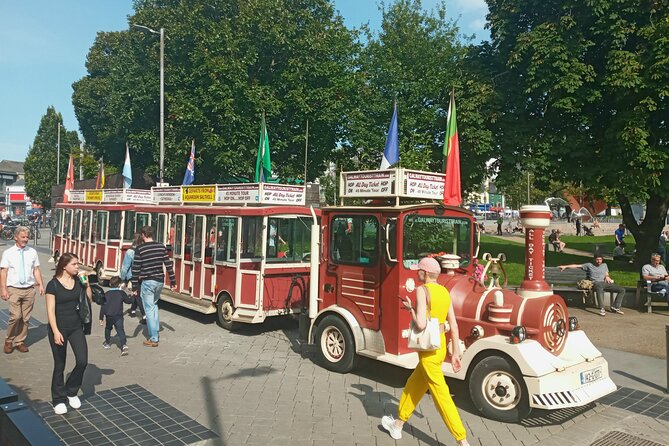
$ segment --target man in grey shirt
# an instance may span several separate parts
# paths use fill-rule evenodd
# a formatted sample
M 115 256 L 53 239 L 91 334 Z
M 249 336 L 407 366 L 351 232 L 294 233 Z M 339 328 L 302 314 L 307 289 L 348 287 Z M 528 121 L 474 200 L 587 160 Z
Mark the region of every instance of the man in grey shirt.
M 600 309 L 600 316 L 605 316 L 606 312 L 604 306 L 604 292 L 613 292 L 617 293 L 615 300 L 611 304 L 610 311 L 619 314 L 624 314 L 621 308 L 625 293 L 625 289 L 614 283 L 613 279 L 609 276 L 608 266 L 603 262 L 603 258 L 601 254 L 595 252 L 593 262 L 589 263 L 579 264 L 559 265 L 561 271 L 571 268 L 579 268 L 586 271 L 588 279 L 593 282 L 593 289 L 596 294 Z
M 661 256 L 657 253 L 651 254 L 650 264 L 647 264 L 642 267 L 642 278 L 647 281 L 651 281 L 651 291 L 663 293 L 669 302 L 669 276 L 665 267 L 660 262 Z

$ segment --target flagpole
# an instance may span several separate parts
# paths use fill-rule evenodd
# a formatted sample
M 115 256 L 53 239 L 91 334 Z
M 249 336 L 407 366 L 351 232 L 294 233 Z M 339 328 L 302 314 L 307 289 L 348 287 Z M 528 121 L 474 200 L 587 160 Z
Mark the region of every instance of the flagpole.
M 309 121 L 307 118 L 306 125 L 305 146 L 304 177 L 304 184 L 306 188 L 307 178 L 307 171 L 308 151 L 309 129 Z

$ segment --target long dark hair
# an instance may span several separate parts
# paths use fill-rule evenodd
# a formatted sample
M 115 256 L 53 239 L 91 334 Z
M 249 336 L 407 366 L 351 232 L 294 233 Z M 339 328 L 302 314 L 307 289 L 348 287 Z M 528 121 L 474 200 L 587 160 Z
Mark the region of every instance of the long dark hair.
M 76 254 L 67 252 L 61 255 L 59 258 L 53 278 L 56 278 L 62 275 L 65 267 L 73 259 L 79 260 L 79 258 Z

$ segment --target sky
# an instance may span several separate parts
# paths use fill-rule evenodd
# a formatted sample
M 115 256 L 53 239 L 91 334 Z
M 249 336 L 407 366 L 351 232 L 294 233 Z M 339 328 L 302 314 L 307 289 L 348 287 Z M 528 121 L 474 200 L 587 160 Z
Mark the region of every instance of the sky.
M 127 29 L 127 17 L 133 14 L 132 0 L 1 0 L 0 5 L 0 160 L 23 161 L 34 140 L 41 119 L 50 105 L 63 115 L 64 126 L 68 130 L 79 130 L 72 103 L 72 84 L 86 75 L 86 57 L 99 31 L 117 31 Z M 488 37 L 488 32 L 483 29 L 487 7 L 485 0 L 445 0 L 450 19 L 456 19 L 464 35 L 476 34 L 477 40 Z M 348 27 L 357 27 L 367 22 L 372 30 L 379 30 L 381 18 L 377 0 L 333 0 Z M 434 8 L 441 0 L 422 0 L 423 9 L 430 10 Z

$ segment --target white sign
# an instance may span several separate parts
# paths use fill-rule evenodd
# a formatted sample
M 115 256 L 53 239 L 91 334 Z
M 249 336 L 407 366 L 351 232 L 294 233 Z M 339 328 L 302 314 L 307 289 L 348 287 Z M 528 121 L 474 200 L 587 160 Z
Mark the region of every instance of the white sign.
M 70 190 L 69 193 L 69 201 L 72 202 L 84 202 L 85 200 L 85 191 L 83 190 Z
M 134 203 L 152 203 L 153 201 L 152 194 L 151 190 L 133 189 L 124 189 L 124 201 Z
M 346 197 L 387 197 L 392 196 L 392 184 L 394 180 L 394 170 L 387 170 L 389 171 L 363 172 L 344 173 L 345 177 L 343 195 Z
M 217 185 L 216 200 L 217 203 L 225 204 L 248 203 L 259 203 L 259 184 L 235 184 L 233 185 Z
M 103 202 L 113 203 L 122 202 L 123 200 L 123 190 L 121 189 L 111 189 L 107 190 L 103 190 Z
M 182 198 L 181 189 L 180 185 L 175 187 L 152 187 L 153 201 L 156 203 L 164 202 L 162 203 L 181 203 Z
M 305 188 L 302 186 L 295 186 L 272 184 L 263 183 L 262 186 L 263 193 L 262 198 L 262 203 L 273 204 L 296 205 L 305 205 Z
M 409 197 L 416 198 L 436 199 L 439 200 L 443 199 L 445 175 L 425 172 L 419 172 L 405 171 L 404 174 L 406 180 L 405 185 L 404 195 Z

